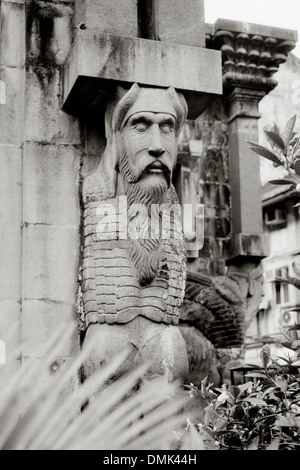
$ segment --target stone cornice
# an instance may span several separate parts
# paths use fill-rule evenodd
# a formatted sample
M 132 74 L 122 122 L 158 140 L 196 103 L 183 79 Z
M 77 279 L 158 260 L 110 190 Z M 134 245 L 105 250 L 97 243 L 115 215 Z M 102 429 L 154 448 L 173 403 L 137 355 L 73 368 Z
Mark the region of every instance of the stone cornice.
M 76 112 L 89 106 L 100 106 L 114 87 L 120 85 L 128 87 L 136 82 L 142 85 L 157 87 L 173 87 L 184 93 L 189 109 L 188 119 L 195 119 L 205 110 L 214 97 L 222 94 L 221 52 L 204 48 L 132 37 L 118 36 L 91 30 L 76 30 L 75 37 L 69 57 L 64 69 L 64 110 L 70 112 Z
M 273 77 L 274 73 L 278 71 L 279 65 L 287 60 L 288 53 L 295 47 L 297 39 L 297 33 L 296 31 L 228 20 L 219 19 L 214 25 L 207 25 L 206 30 L 206 43 L 208 48 L 221 50 L 222 54 L 222 66 L 224 90 L 238 86 L 257 90 L 261 90 L 267 93 L 277 85 L 277 81 Z

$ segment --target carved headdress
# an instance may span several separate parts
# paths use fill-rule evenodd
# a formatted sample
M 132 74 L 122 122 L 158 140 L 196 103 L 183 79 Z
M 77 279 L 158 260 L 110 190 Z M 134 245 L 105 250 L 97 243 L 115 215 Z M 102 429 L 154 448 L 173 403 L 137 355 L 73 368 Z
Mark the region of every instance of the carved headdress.
M 121 131 L 129 118 L 134 114 L 142 112 L 164 113 L 172 115 L 175 119 L 176 123 L 176 134 L 178 135 L 187 116 L 187 105 L 185 99 L 182 94 L 176 92 L 174 88 L 170 87 L 166 89 L 160 88 L 154 88 L 140 87 L 136 82 L 126 94 L 116 103 L 112 117 L 112 127 L 114 132 Z M 125 89 L 117 88 L 117 95 Z
M 93 174 L 86 178 L 86 183 L 83 187 L 83 196 L 85 201 L 95 199 L 95 193 L 100 200 L 116 196 L 117 180 L 116 168 L 121 151 L 119 135 L 129 118 L 135 113 L 144 112 L 164 113 L 172 115 L 175 119 L 175 128 L 176 136 L 178 136 L 185 120 L 187 115 L 188 109 L 185 98 L 182 93 L 178 93 L 173 87 L 166 88 L 140 87 L 136 82 L 129 90 L 119 86 L 116 89 L 115 93 L 109 100 L 105 114 L 105 131 L 107 143 L 99 165 Z M 88 194 L 91 187 L 93 188 L 92 194 Z

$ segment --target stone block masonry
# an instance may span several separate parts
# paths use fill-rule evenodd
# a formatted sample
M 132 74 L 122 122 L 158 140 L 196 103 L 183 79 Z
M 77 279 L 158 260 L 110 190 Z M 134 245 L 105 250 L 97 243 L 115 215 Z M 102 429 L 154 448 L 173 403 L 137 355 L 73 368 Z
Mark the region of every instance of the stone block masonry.
M 61 111 L 62 87 L 62 66 L 68 56 L 73 37 L 73 2 L 50 1 L 46 3 L 33 0 L 25 1 L 1 1 L 0 72 L 1 87 L 0 122 L 0 195 L 1 199 L 0 220 L 0 338 L 5 340 L 12 324 L 17 325 L 13 338 L 7 345 L 7 363 L 4 367 L 7 380 L 26 358 L 35 358 L 39 347 L 60 322 L 74 325 L 74 333 L 57 354 L 67 360 L 78 353 L 79 341 L 76 318 L 76 303 L 80 242 L 80 209 L 79 194 L 81 155 L 80 125 L 77 119 Z M 28 345 L 22 350 L 12 352 L 21 342 Z
M 0 112 L 0 259 L 0 339 L 6 343 L 6 365 L 1 365 L 2 381 L 8 380 L 19 367 L 20 363 L 18 346 L 20 345 L 21 333 L 21 310 L 22 288 L 21 280 L 22 272 L 21 256 L 22 194 L 22 174 L 24 103 L 25 75 L 25 8 L 23 2 L 2 1 L 0 7 L 0 73 L 1 89 Z
M 26 346 L 23 352 L 24 357 L 34 357 L 38 348 L 59 323 L 73 324 L 74 333 L 58 352 L 64 359 L 76 355 L 79 350 L 79 339 L 76 318 L 76 303 L 78 271 L 80 248 L 80 207 L 79 194 L 81 155 L 80 125 L 77 119 L 61 111 L 62 89 L 62 68 L 68 56 L 74 33 L 73 26 L 74 7 L 73 3 L 50 1 L 46 5 L 42 2 L 30 1 L 26 9 L 26 74 L 24 107 L 25 105 L 23 169 L 22 271 L 22 337 Z
M 197 0 L 188 0 L 188 9 L 187 7 L 187 3 L 183 1 L 179 2 L 175 2 L 172 0 L 156 0 L 154 3 L 156 22 L 157 20 L 157 32 L 158 36 L 161 41 L 173 42 L 178 44 L 182 44 L 201 47 L 205 47 L 204 8 L 204 3 Z
M 114 34 L 125 36 L 132 36 L 134 37 L 138 35 L 138 0 L 101 0 L 101 2 L 98 0 L 75 0 L 75 25 L 79 25 L 83 23 L 85 27 L 105 33 Z
M 24 2 L 19 3 L 15 2 L 3 1 L 1 7 L 1 32 L 0 47 L 1 65 L 9 67 L 24 67 L 25 63 L 25 43 L 24 39 L 25 35 L 25 25 Z
M 203 247 L 195 253 L 188 253 L 188 269 L 201 272 L 210 275 L 223 274 L 225 270 L 225 262 L 227 254 L 226 248 L 231 236 L 231 190 L 229 181 L 230 175 L 228 147 L 228 131 L 227 118 L 222 99 L 218 98 L 196 121 L 187 120 L 182 131 L 179 146 L 178 162 L 180 168 L 189 168 L 194 190 L 193 200 L 200 204 L 204 204 L 204 240 Z M 181 174 L 183 169 L 180 169 L 178 181 L 175 181 L 177 191 L 181 196 L 181 204 L 185 203 L 185 194 Z M 199 154 L 195 156 L 191 150 L 191 142 L 198 142 L 201 146 Z
M 214 51 L 199 47 L 194 47 L 160 41 L 154 41 L 131 37 L 125 37 L 85 30 L 83 31 L 77 30 L 73 46 L 64 71 L 64 109 L 70 112 L 78 112 L 78 110 L 94 103 L 101 105 L 101 94 L 109 93 L 117 83 L 131 84 L 135 82 L 148 86 L 165 87 L 172 86 L 185 94 L 189 109 L 189 118 L 193 119 L 206 109 L 212 98 L 222 93 L 221 64 L 221 56 L 219 51 Z

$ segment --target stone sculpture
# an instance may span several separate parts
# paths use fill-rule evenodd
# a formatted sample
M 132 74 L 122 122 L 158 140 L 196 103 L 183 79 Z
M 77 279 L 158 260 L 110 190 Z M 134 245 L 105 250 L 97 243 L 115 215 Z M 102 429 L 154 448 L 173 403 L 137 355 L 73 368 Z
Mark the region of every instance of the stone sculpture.
M 110 360 L 112 356 L 126 347 L 130 347 L 130 355 L 119 374 L 143 361 L 150 364 L 148 377 L 165 374 L 171 382 L 175 378 L 185 379 L 188 368 L 188 363 L 185 344 L 177 325 L 179 321 L 179 311 L 183 301 L 186 275 L 186 260 L 178 200 L 172 181 L 172 173 L 176 164 L 178 136 L 187 114 L 187 106 L 184 96 L 173 89 L 142 87 L 135 84 L 128 90 L 119 86 L 106 107 L 105 122 L 107 145 L 97 169 L 83 181 L 84 222 L 83 281 L 82 288 L 86 330 L 84 344 L 96 339 L 97 346 L 89 356 L 84 366 L 84 375 L 89 376 L 102 364 Z

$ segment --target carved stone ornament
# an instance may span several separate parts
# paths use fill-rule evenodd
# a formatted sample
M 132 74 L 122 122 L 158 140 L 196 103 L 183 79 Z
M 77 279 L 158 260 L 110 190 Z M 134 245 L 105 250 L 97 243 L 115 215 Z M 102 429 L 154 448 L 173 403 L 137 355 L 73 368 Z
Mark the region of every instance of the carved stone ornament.
M 282 39 L 255 33 L 250 27 L 248 34 L 244 31 L 232 31 L 225 29 L 219 29 L 212 35 L 207 35 L 207 43 L 215 48 L 219 48 L 222 52 L 223 72 L 223 83 L 225 88 L 229 86 L 246 86 L 256 89 L 260 89 L 269 92 L 277 85 L 277 81 L 273 78 L 273 74 L 278 71 L 280 64 L 286 61 L 287 55 L 295 46 L 295 41 L 292 39 Z M 273 33 L 276 35 L 276 28 Z M 255 29 L 258 26 L 253 25 Z
M 105 119 L 107 145 L 99 164 L 94 173 L 86 177 L 83 184 L 84 220 L 83 281 L 82 290 L 87 336 L 92 335 L 90 331 L 96 324 L 98 333 L 110 343 L 109 348 L 115 351 L 123 343 L 135 344 L 135 349 L 145 348 L 145 339 L 152 327 L 157 343 L 154 349 L 159 350 L 160 336 L 165 329 L 156 330 L 159 324 L 177 325 L 179 321 L 179 310 L 183 302 L 186 273 L 186 260 L 181 221 L 181 211 L 172 181 L 172 174 L 177 159 L 177 138 L 187 114 L 187 106 L 184 97 L 172 88 L 165 89 L 141 87 L 135 84 L 128 90 L 118 87 L 114 96 L 107 105 Z M 184 343 L 177 328 L 171 334 L 173 343 L 181 344 L 183 350 L 180 354 L 185 362 Z M 120 324 L 122 330 L 111 328 Z M 114 337 L 117 330 L 119 338 Z

